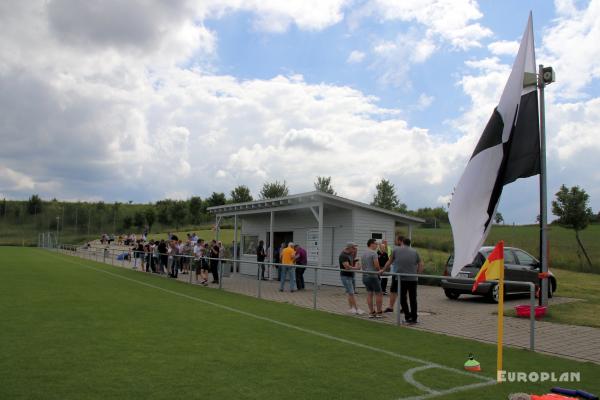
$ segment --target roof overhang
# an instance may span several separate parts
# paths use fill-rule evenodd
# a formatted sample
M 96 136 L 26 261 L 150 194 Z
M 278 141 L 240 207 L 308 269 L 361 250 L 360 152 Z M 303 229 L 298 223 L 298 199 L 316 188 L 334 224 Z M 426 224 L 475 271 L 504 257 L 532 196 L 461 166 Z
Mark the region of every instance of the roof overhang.
M 382 214 L 389 216 L 402 223 L 410 225 L 424 223 L 423 219 L 376 207 L 371 205 L 318 191 L 313 191 L 279 198 L 269 199 L 263 199 L 255 201 L 242 203 L 227 204 L 219 206 L 210 207 L 206 210 L 218 216 L 224 217 L 238 215 L 245 215 L 294 210 L 316 207 L 322 204 L 346 209 L 359 208 Z

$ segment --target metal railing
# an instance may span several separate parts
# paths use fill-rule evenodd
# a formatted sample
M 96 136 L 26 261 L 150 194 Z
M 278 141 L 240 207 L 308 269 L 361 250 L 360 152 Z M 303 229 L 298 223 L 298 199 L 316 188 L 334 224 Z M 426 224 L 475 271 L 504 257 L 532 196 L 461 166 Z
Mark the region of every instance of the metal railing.
M 137 250 L 127 250 L 111 248 L 104 246 L 93 246 L 69 245 L 61 244 L 52 249 L 70 255 L 81 256 L 95 261 L 118 266 L 120 260 L 120 266 L 125 267 L 126 260 L 130 267 L 137 268 L 137 260 L 141 257 L 134 257 L 138 254 L 143 254 L 143 258 L 157 258 L 167 256 L 167 267 L 169 258 L 173 261 L 171 265 L 175 266 L 175 259 L 188 259 L 189 271 L 189 283 L 193 284 L 192 271 L 196 272 L 196 261 L 202 260 L 209 261 L 218 261 L 219 289 L 223 289 L 223 263 L 232 263 L 234 274 L 236 270 L 236 265 L 242 264 L 256 264 L 257 298 L 262 298 L 261 265 L 277 267 L 299 267 L 314 270 L 313 295 L 313 309 L 317 309 L 319 282 L 319 276 L 318 271 L 332 271 L 338 273 L 343 270 L 338 267 L 330 266 L 296 265 L 241 259 L 204 257 L 200 258 L 190 255 L 150 252 L 141 252 Z M 463 282 L 471 284 L 475 281 L 471 278 L 450 277 L 446 276 L 419 274 L 412 274 L 392 272 L 381 273 L 373 271 L 353 270 L 347 272 L 353 272 L 359 274 L 370 274 L 385 277 L 396 277 L 398 295 L 396 299 L 395 307 L 396 325 L 401 325 L 402 317 L 400 302 L 400 291 L 402 283 L 402 277 L 412 277 L 432 279 L 440 281 L 450 279 L 454 282 Z M 505 285 L 517 285 L 529 288 L 530 300 L 530 328 L 529 349 L 535 352 L 535 311 L 537 303 L 535 296 L 536 286 L 533 282 L 511 281 L 505 281 Z M 156 265 L 162 269 L 162 263 L 156 259 Z M 111 262 L 106 262 L 108 257 Z

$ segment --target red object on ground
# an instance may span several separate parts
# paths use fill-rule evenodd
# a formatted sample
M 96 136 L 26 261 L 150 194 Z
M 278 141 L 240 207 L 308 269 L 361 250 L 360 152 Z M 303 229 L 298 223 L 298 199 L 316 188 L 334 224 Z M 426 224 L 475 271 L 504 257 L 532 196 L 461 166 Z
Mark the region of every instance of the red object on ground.
M 530 396 L 531 400 L 577 400 L 577 398 L 575 397 L 564 396 L 559 394 L 551 393 L 552 394 L 538 395 L 532 395 Z
M 464 369 L 468 371 L 476 372 L 480 372 L 481 370 L 481 366 L 479 365 L 475 366 L 465 366 Z
M 518 317 L 530 317 L 530 305 L 518 305 L 514 307 Z M 538 318 L 545 316 L 547 310 L 547 306 L 536 306 L 535 311 L 535 317 Z

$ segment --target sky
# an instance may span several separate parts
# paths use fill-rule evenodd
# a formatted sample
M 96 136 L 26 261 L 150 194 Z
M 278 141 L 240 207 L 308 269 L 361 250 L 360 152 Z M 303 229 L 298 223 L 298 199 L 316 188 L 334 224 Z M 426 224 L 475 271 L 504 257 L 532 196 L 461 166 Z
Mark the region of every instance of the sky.
M 369 203 L 381 178 L 389 179 L 408 208 L 445 206 L 503 89 L 530 11 L 533 15 L 537 63 L 554 67 L 558 81 L 546 88 L 548 188 L 550 200 L 561 184 L 582 186 L 590 195 L 590 204 L 596 212 L 600 209 L 600 141 L 596 137 L 600 114 L 600 0 L 578 1 L 373 0 L 345 0 L 129 0 L 33 0 L 24 2 L 0 1 L 0 198 L 24 199 L 35 193 L 46 199 L 149 202 L 165 198 L 208 197 L 213 191 L 229 193 L 234 186 L 246 184 L 257 198 L 264 181 L 285 181 L 293 194 L 312 190 L 316 176 L 330 176 L 338 195 Z M 539 212 L 538 177 L 519 180 L 505 188 L 498 208 L 507 223 L 534 223 Z

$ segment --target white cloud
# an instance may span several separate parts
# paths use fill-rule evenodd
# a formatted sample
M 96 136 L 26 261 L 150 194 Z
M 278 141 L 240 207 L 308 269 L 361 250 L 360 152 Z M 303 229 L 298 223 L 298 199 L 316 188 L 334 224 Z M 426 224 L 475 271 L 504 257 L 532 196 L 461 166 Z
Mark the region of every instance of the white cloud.
M 129 50 L 103 49 L 90 55 L 78 46 L 66 46 L 50 37 L 50 43 L 42 41 L 43 36 L 31 36 L 32 53 L 48 46 L 51 51 L 27 64 L 19 58 L 0 57 L 7 69 L 0 74 L 0 112 L 6 127 L 0 134 L 5 145 L 0 150 L 0 157 L 6 168 L 22 177 L 30 177 L 26 186 L 2 185 L 1 190 L 13 195 L 26 195 L 41 182 L 51 183 L 41 195 L 73 198 L 101 196 L 110 199 L 157 199 L 167 195 L 180 197 L 229 190 L 238 183 L 248 184 L 255 193 L 266 179 L 288 180 L 293 191 L 310 190 L 315 175 L 332 175 L 340 194 L 369 201 L 378 177 L 386 176 L 407 185 L 411 182 L 428 185 L 441 182 L 446 175 L 446 160 L 452 152 L 446 144 L 440 143 L 425 130 L 411 126 L 397 117 L 398 111 L 378 107 L 375 99 L 349 87 L 306 83 L 301 75 L 278 76 L 268 80 L 240 80 L 230 76 L 210 74 L 199 69 L 185 70 L 175 64 L 160 63 L 160 68 L 153 69 L 152 58 L 136 58 Z M 382 147 L 396 155 L 373 165 Z M 101 56 L 108 57 L 99 72 L 92 66 Z
M 452 195 L 450 194 L 446 195 L 440 196 L 437 198 L 437 203 L 446 208 L 448 208 L 448 204 L 449 204 L 452 198 Z
M 214 17 L 218 18 L 228 13 L 239 11 L 249 12 L 253 14 L 253 25 L 256 30 L 274 33 L 286 32 L 292 24 L 303 30 L 318 31 L 339 23 L 344 17 L 344 9 L 349 1 L 345 0 L 290 0 L 286 1 L 272 0 L 190 0 L 192 8 L 204 17 Z
M 11 191 L 34 190 L 35 186 L 35 181 L 30 177 L 24 174 L 2 165 L 0 165 L 0 186 L 3 190 L 8 192 Z
M 271 32 L 282 32 L 288 29 L 289 25 L 293 23 L 301 29 L 312 30 L 320 30 L 340 22 L 343 18 L 343 14 L 342 9 L 347 0 L 290 0 L 286 1 L 272 0 L 258 0 L 252 1 L 239 2 L 238 6 L 242 9 L 246 9 L 254 12 L 257 16 L 255 25 L 258 29 Z
M 600 98 L 595 98 L 591 100 L 571 103 L 552 103 L 548 104 L 547 122 L 552 128 L 548 143 L 550 151 L 555 153 L 560 161 L 566 161 L 577 159 L 577 155 L 583 153 L 600 154 L 600 141 L 598 140 L 597 127 L 600 126 Z
M 417 108 L 418 110 L 422 110 L 426 109 L 432 104 L 435 99 L 435 97 L 427 95 L 426 93 L 421 93 L 419 96 L 417 103 Z
M 425 26 L 427 36 L 438 37 L 459 49 L 466 49 L 480 46 L 480 40 L 493 34 L 490 30 L 475 22 L 483 16 L 475 0 L 405 0 L 401 1 L 391 0 L 376 0 L 366 4 L 360 13 L 364 15 L 375 15 L 384 20 L 415 21 Z
M 373 52 L 376 57 L 371 67 L 377 71 L 380 83 L 402 87 L 411 87 L 409 76 L 410 72 L 414 65 L 427 61 L 437 51 L 450 43 L 451 49 L 464 50 L 481 46 L 480 41 L 493 33 L 475 21 L 483 17 L 476 2 L 472 0 L 406 0 L 402 1 L 390 0 L 376 0 L 368 3 L 352 13 L 349 19 L 351 25 L 356 25 L 362 18 L 373 17 L 378 18 L 382 21 L 401 21 L 415 23 L 407 32 L 399 34 L 394 41 L 376 39 L 373 48 Z
M 425 62 L 433 53 L 436 47 L 430 37 L 419 37 L 418 33 L 412 31 L 406 34 L 399 34 L 394 41 L 380 41 L 374 44 L 373 48 L 374 60 L 371 64 L 370 67 L 378 72 L 380 84 L 389 85 L 393 85 L 399 87 L 410 87 L 411 83 L 409 77 L 409 73 L 413 65 Z
M 552 85 L 550 90 L 567 99 L 574 99 L 586 97 L 586 87 L 591 81 L 600 77 L 600 45 L 600 1 L 590 1 L 585 8 L 578 9 L 573 1 L 556 1 L 558 18 L 546 29 L 542 33 L 541 41 L 542 45 L 538 60 L 544 64 L 553 66 L 557 73 L 557 82 Z
M 347 59 L 347 63 L 361 63 L 364 59 L 366 55 L 365 53 L 357 50 L 353 50 L 349 55 Z
M 511 56 L 516 56 L 519 46 L 519 41 L 513 41 L 501 40 L 493 42 L 488 45 L 488 49 L 492 54 L 500 56 L 504 55 Z

